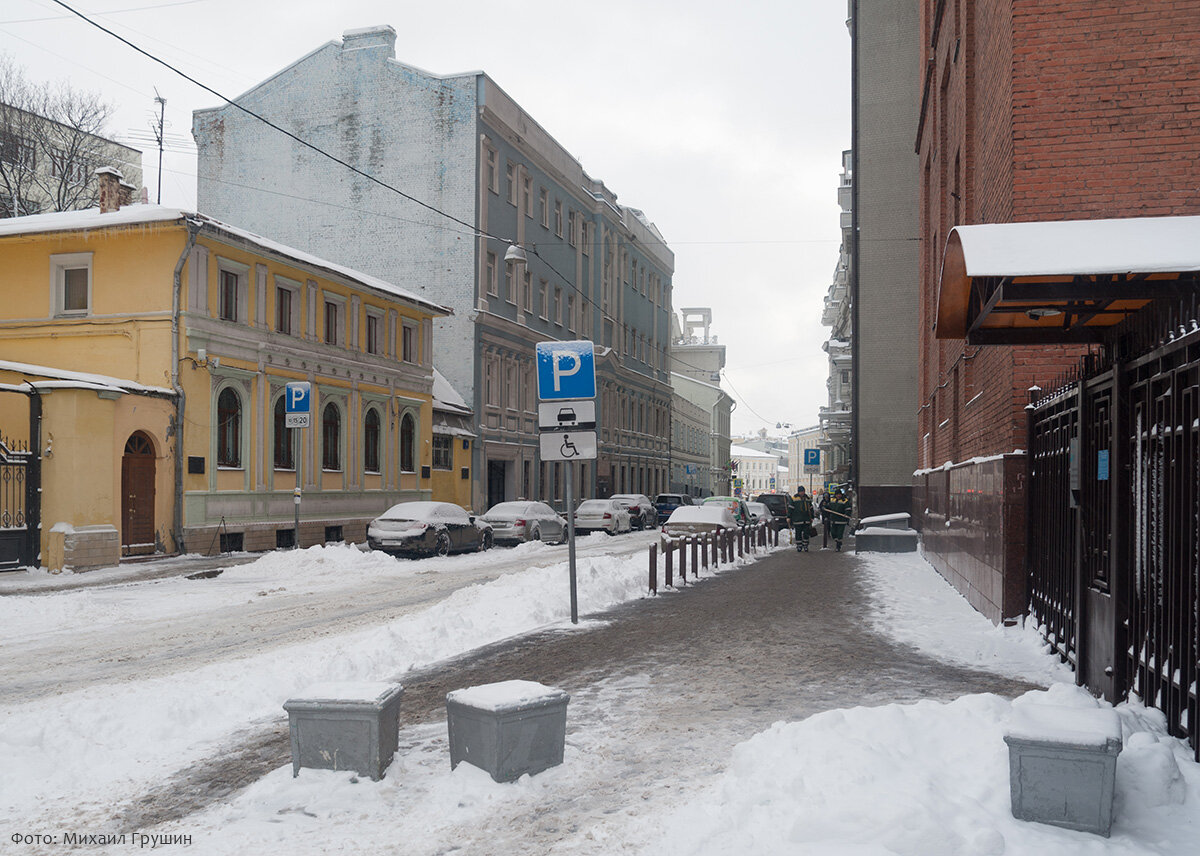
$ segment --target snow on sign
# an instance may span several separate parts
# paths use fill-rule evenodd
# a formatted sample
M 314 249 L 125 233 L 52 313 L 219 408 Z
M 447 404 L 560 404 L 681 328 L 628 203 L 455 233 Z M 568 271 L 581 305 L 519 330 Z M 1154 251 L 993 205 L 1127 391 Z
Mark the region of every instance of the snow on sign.
M 577 341 L 554 341 L 537 343 L 535 347 L 539 397 L 540 401 L 595 398 L 596 391 L 594 348 L 592 341 L 581 340 Z
M 310 426 L 311 403 L 311 384 L 307 382 L 290 382 L 286 384 L 285 397 L 285 428 L 306 428 Z

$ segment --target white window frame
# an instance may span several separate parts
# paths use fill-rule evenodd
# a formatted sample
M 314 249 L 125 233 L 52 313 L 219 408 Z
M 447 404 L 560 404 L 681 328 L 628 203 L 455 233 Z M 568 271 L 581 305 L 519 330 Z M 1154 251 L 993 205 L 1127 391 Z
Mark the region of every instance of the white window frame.
M 498 296 L 497 268 L 498 260 L 497 254 L 489 251 L 486 255 L 485 280 L 486 278 L 485 287 L 487 296 Z
M 54 254 L 50 256 L 50 273 L 51 315 L 61 317 L 85 317 L 91 313 L 93 304 L 93 253 L 89 252 L 82 253 Z M 66 270 L 87 269 L 87 288 L 86 305 L 84 309 L 69 310 L 65 308 Z
M 540 310 L 540 318 L 544 320 L 549 320 L 549 302 L 548 281 L 545 279 L 539 279 L 539 286 Z

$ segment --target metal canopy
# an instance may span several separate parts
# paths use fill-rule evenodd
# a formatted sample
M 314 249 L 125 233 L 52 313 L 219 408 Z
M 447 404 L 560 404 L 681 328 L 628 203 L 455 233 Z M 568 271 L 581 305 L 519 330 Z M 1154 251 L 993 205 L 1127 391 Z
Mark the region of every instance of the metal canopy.
M 1107 330 L 1152 302 L 1195 293 L 1200 285 L 1200 217 L 1160 217 L 1086 221 L 1067 221 L 959 226 L 952 230 L 947 243 L 939 291 L 935 333 L 938 339 L 966 339 L 971 344 L 1081 344 L 1103 342 Z

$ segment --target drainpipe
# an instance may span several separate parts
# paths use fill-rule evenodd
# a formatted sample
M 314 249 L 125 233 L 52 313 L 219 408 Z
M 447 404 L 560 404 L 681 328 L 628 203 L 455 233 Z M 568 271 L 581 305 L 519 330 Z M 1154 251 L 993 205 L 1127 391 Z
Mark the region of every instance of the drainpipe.
M 174 424 L 176 451 L 174 458 L 174 500 L 173 529 L 176 551 L 181 554 L 185 552 L 183 540 L 183 459 L 182 436 L 185 401 L 185 394 L 179 382 L 180 349 L 179 344 L 179 328 L 182 281 L 182 270 L 195 245 L 197 237 L 202 227 L 202 221 L 194 217 L 184 217 L 188 233 L 187 240 L 174 268 L 171 331 L 171 386 L 176 396 L 176 410 Z

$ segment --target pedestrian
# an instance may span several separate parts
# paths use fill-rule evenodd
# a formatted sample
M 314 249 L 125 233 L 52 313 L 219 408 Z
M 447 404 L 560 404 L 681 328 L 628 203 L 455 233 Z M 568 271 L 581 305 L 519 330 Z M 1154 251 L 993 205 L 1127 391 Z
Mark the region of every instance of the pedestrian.
M 807 551 L 809 542 L 811 528 L 814 515 L 812 501 L 807 495 L 803 486 L 799 486 L 795 495 L 789 515 L 789 519 L 795 531 L 795 542 L 797 551 Z
M 846 527 L 850 519 L 851 511 L 851 502 L 846 496 L 844 488 L 838 488 L 825 507 L 825 511 L 828 516 L 831 535 L 835 542 L 835 548 L 837 552 L 841 550 Z

